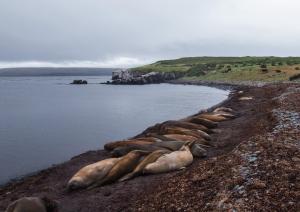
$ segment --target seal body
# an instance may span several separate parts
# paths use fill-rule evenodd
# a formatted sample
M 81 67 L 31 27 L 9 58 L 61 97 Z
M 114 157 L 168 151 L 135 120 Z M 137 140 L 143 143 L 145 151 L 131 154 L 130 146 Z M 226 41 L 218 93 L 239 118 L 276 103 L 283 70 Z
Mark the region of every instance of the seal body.
M 6 212 L 47 212 L 47 210 L 43 200 L 41 198 L 35 197 L 24 197 L 22 198 L 17 200 L 12 203 L 7 207 Z
M 178 170 L 185 167 L 189 165 L 193 162 L 193 156 L 191 152 L 190 153 L 190 148 L 186 145 L 184 145 L 180 150 L 172 152 L 168 154 L 164 154 L 153 163 L 147 165 L 144 169 L 144 173 L 149 173 L 153 174 L 167 172 L 174 170 Z
M 228 119 L 220 115 L 216 114 L 202 114 L 198 116 L 197 117 L 206 119 L 211 121 L 218 122 L 224 121 Z
M 244 101 L 254 100 L 253 99 L 253 97 L 248 97 L 244 96 L 246 97 L 240 97 L 239 100 Z
M 193 123 L 203 125 L 207 127 L 208 128 L 216 128 L 218 124 L 216 123 L 218 122 L 211 121 L 207 119 L 198 117 L 190 117 L 192 118 L 188 118 L 188 122 L 189 121 Z
M 153 137 L 142 137 L 135 139 L 138 140 L 152 142 L 152 143 L 160 141 L 160 139 Z
M 89 188 L 92 188 L 100 186 L 104 184 L 107 184 L 112 183 L 119 179 L 121 177 L 128 173 L 132 172 L 139 163 L 140 160 L 142 156 L 149 154 L 149 152 L 135 150 L 130 152 L 119 160 L 112 168 L 105 177 L 101 180 L 97 182 Z
M 134 139 L 132 140 L 127 140 L 111 142 L 104 145 L 105 150 L 111 151 L 112 150 L 118 147 L 132 145 L 130 144 L 141 145 L 152 143 L 154 142 L 149 140 L 144 139 L 146 140 L 138 139 Z
M 164 148 L 163 147 L 159 147 L 155 145 L 154 146 L 155 142 L 154 144 L 138 145 L 134 145 L 122 146 L 114 149 L 111 153 L 114 157 L 118 157 L 123 156 L 134 150 L 137 150 L 151 152 L 158 150 L 164 150 Z
M 198 144 L 196 142 L 191 148 L 191 152 L 193 156 L 193 157 L 197 157 L 202 158 L 207 156 L 207 151 Z
M 226 107 L 220 107 L 216 108 L 213 112 L 226 112 L 231 113 L 234 111 L 230 108 Z
M 146 156 L 138 165 L 134 170 L 134 171 L 126 175 L 119 180 L 119 181 L 123 182 L 122 181 L 128 180 L 137 176 L 141 174 L 142 174 L 144 168 L 149 164 L 155 162 L 158 158 L 164 154 L 170 153 L 170 151 L 168 150 L 158 150 L 156 151 L 155 151 Z
M 88 165 L 79 170 L 69 181 L 67 186 L 68 190 L 73 190 L 87 187 L 92 184 L 99 180 L 101 180 L 110 170 L 121 158 L 110 158 L 108 159 L 102 160 L 98 162 Z
M 154 144 L 152 145 L 154 145 L 168 149 L 172 151 L 176 151 L 180 149 L 186 142 L 182 141 L 165 141 L 163 142 L 158 142 Z M 207 153 L 207 151 L 203 148 L 202 148 L 200 144 L 196 143 L 198 142 L 196 140 L 195 144 L 192 145 L 191 148 L 192 155 L 195 157 L 206 157 Z
M 175 140 L 171 141 L 166 141 L 154 143 L 153 145 L 156 146 L 168 149 L 168 150 L 175 151 L 179 150 L 186 142 L 182 141 L 178 141 Z
M 228 119 L 231 119 L 236 117 L 234 114 L 226 112 L 219 111 L 217 112 L 213 112 L 213 114 L 215 114 L 219 115 Z
M 196 124 L 186 121 L 183 119 L 184 120 L 176 121 L 172 120 L 161 123 L 148 128 L 140 134 L 134 137 L 136 138 L 140 138 L 145 136 L 145 135 L 149 136 L 149 134 L 153 133 L 158 134 L 162 134 L 164 129 L 168 127 L 178 127 L 187 129 L 191 130 L 192 129 L 201 130 L 207 133 L 211 132 L 209 131 L 211 130 L 202 125 L 198 124 Z
M 192 130 L 193 129 L 197 130 L 201 130 L 205 132 L 209 132 L 209 129 L 206 127 L 202 125 L 192 123 L 184 121 L 184 120 L 180 121 L 167 121 L 162 124 L 164 128 L 165 127 L 178 127 Z
M 178 141 L 184 141 L 186 142 L 198 140 L 198 138 L 193 136 L 188 135 L 174 134 L 167 134 L 163 136 L 165 136 L 165 137 Z
M 177 134 L 193 136 L 199 138 L 204 138 L 208 140 L 211 140 L 210 136 L 206 133 L 204 131 L 198 130 L 192 130 L 179 127 L 167 127 L 166 129 L 165 127 L 164 134 Z

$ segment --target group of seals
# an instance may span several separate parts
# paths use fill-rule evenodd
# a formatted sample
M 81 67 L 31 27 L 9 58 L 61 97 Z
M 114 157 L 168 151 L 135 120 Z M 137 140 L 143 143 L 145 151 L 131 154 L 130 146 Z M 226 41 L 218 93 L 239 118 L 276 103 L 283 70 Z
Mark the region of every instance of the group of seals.
M 206 157 L 206 148 L 214 146 L 211 136 L 209 134 L 213 133 L 219 122 L 234 118 L 233 110 L 229 108 L 221 107 L 211 112 L 205 112 L 177 121 L 167 121 L 150 127 L 140 134 L 131 139 L 107 143 L 104 147 L 108 151 L 110 151 L 115 158 L 108 158 L 86 166 L 80 169 L 67 183 L 67 187 L 68 191 L 87 188 L 90 189 L 100 186 L 118 181 L 122 182 L 133 178 L 142 174 L 154 174 L 178 170 L 189 166 L 193 161 L 195 157 Z M 9 205 L 6 212 L 21 212 L 25 211 L 40 212 L 53 211 L 44 199 L 36 197 L 26 197 L 18 200 Z
M 141 174 L 152 174 L 176 170 L 187 166 L 192 163 L 194 157 L 206 157 L 206 148 L 213 147 L 214 144 L 210 135 L 218 125 L 218 123 L 235 117 L 231 108 L 220 107 L 211 112 L 203 112 L 187 118 L 177 121 L 167 121 L 149 128 L 139 135 L 131 139 L 107 143 L 104 147 L 115 157 L 120 157 L 107 159 L 87 166 L 78 171 L 71 179 L 68 184 L 68 189 L 73 190 L 79 188 L 91 188 L 115 182 L 128 180 Z

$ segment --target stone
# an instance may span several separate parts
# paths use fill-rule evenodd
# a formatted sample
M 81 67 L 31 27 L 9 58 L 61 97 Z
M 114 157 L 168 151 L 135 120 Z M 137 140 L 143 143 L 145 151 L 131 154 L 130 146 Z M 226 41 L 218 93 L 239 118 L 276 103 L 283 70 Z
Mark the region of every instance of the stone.
M 70 84 L 87 84 L 89 83 L 85 80 L 72 80 L 74 81 Z

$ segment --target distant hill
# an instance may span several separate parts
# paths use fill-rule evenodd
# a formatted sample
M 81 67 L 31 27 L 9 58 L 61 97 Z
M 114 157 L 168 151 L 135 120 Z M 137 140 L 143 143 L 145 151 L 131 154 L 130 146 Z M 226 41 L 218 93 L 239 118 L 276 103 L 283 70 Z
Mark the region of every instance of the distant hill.
M 30 68 L 6 68 L 0 69 L 0 76 L 104 76 L 111 75 L 113 71 L 117 70 L 119 69 L 113 68 L 62 68 L 49 68 L 45 67 L 37 68 L 32 68 L 28 67 Z
M 283 81 L 296 80 L 300 79 L 300 57 L 248 57 L 191 57 L 168 60 L 158 61 L 152 64 L 133 68 L 130 70 L 142 73 L 148 73 L 153 71 L 158 72 L 182 72 L 186 79 L 191 79 L 209 81 Z

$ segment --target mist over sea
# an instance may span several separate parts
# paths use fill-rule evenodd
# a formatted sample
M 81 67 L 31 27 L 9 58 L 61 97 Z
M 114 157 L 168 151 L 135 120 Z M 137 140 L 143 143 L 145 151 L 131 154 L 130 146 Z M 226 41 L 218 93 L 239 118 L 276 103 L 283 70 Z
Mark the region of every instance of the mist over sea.
M 89 150 L 101 149 L 106 142 L 130 137 L 136 135 L 146 128 L 156 123 L 172 119 L 178 119 L 192 114 L 216 104 L 227 98 L 228 92 L 223 90 L 208 87 L 187 85 L 158 84 L 150 85 L 103 85 L 98 83 L 110 80 L 110 74 L 105 76 L 36 76 L 0 77 L 0 168 L 6 172 L 0 172 L 0 183 L 4 183 L 11 179 L 48 167 L 53 164 L 59 163 L 69 159 L 73 156 Z M 85 85 L 69 85 L 75 79 L 86 79 L 91 84 Z

